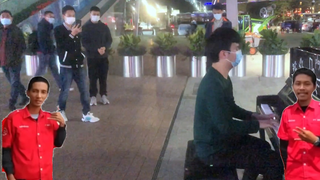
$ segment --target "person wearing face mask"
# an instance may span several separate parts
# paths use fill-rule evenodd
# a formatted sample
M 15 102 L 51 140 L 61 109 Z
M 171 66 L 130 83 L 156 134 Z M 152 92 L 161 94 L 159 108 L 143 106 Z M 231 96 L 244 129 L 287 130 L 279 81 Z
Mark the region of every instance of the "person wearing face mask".
M 203 167 L 207 168 L 209 172 L 209 176 L 216 173 L 218 167 L 221 173 L 232 175 L 232 177 L 225 176 L 225 180 L 232 180 L 236 179 L 235 174 L 236 168 L 245 169 L 243 180 L 255 180 L 260 173 L 265 180 L 282 180 L 283 172 L 283 165 L 279 154 L 271 149 L 270 144 L 264 140 L 248 135 L 251 133 L 257 133 L 260 128 L 271 128 L 279 123 L 273 119 L 277 118 L 275 114 L 267 115 L 262 115 L 248 111 L 236 105 L 233 94 L 232 82 L 228 74 L 230 70 L 238 65 L 242 59 L 242 54 L 239 45 L 241 39 L 239 34 L 235 30 L 228 28 L 219 28 L 207 39 L 206 48 L 208 53 L 207 57 L 211 65 L 201 82 L 198 89 L 196 100 L 194 120 L 194 141 L 196 156 L 202 164 Z M 235 121 L 233 118 L 240 119 Z
M 11 12 L 7 10 L 0 11 L 1 24 L 0 29 L 0 66 L 2 69 L 11 86 L 10 98 L 9 103 L 9 109 L 12 111 L 16 109 L 16 105 L 19 94 L 22 98 L 20 105 L 26 105 L 29 101 L 29 100 L 25 93 L 25 88 L 20 80 L 20 73 L 22 66 L 22 55 L 26 48 L 26 43 L 22 31 L 16 25 L 12 24 L 13 18 Z
M 210 37 L 210 36 L 217 28 L 221 27 L 232 28 L 232 24 L 227 18 L 223 17 L 223 7 L 221 3 L 217 3 L 212 6 L 213 11 L 212 9 L 213 15 L 214 17 L 212 21 L 206 24 L 206 30 L 205 37 L 206 39 Z
M 75 81 L 78 87 L 80 94 L 80 98 L 83 109 L 82 110 L 82 122 L 96 122 L 100 120 L 100 119 L 94 116 L 90 111 L 89 93 L 86 84 L 86 73 L 83 61 L 84 61 L 85 55 L 81 51 L 81 39 L 80 34 L 82 30 L 79 24 L 75 24 L 76 20 L 75 15 L 75 10 L 72 6 L 68 5 L 62 8 L 62 12 L 64 23 L 54 28 L 54 35 L 56 40 L 57 48 L 57 53 L 59 57 L 60 65 L 60 69 L 61 89 L 58 101 L 58 106 L 62 115 L 63 115 L 65 120 L 68 120 L 65 111 L 70 87 L 73 80 Z
M 107 97 L 107 78 L 109 62 L 108 61 L 108 49 L 111 47 L 112 41 L 110 30 L 107 25 L 100 21 L 100 9 L 94 5 L 90 10 L 90 14 L 91 18 L 83 27 L 82 36 L 82 43 L 86 50 L 86 55 L 88 59 L 87 61 L 88 65 L 88 71 L 90 83 L 90 88 L 89 88 L 91 100 L 89 105 L 97 105 L 97 99 L 96 97 L 98 93 L 97 82 L 99 80 L 99 93 L 101 97 L 101 103 L 105 105 L 110 103 Z
M 43 19 L 38 23 L 37 36 L 39 47 L 38 53 L 39 59 L 39 66 L 35 75 L 36 76 L 43 76 L 46 72 L 48 65 L 54 78 L 59 88 L 60 89 L 61 89 L 61 85 L 60 78 L 56 61 L 55 54 L 55 50 L 53 32 L 54 15 L 52 11 L 46 11 L 45 10 Z

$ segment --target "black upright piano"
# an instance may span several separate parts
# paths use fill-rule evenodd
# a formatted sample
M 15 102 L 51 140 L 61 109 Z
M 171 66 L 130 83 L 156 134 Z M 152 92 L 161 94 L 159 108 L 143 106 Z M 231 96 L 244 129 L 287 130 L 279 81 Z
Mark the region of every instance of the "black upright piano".
M 286 107 L 295 103 L 297 99 L 292 89 L 292 76 L 294 72 L 298 69 L 303 67 L 311 69 L 317 76 L 317 86 L 316 90 L 313 95 L 313 99 L 320 101 L 320 50 L 311 48 L 291 48 L 290 53 L 290 77 L 286 80 L 285 85 L 280 91 L 277 95 L 264 95 L 256 97 L 256 110 L 258 113 L 265 114 L 276 113 L 281 119 L 282 112 Z M 269 136 L 271 142 L 274 149 L 278 152 L 279 146 L 279 139 L 277 136 L 277 134 L 279 127 L 270 128 L 263 130 L 262 128 L 259 132 L 260 134 L 260 138 L 265 139 L 265 132 Z

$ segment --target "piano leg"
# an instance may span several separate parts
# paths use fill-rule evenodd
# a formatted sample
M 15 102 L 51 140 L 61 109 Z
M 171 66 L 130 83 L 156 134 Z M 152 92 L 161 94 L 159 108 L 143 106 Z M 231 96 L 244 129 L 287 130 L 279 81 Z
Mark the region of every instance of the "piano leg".
M 259 131 L 260 139 L 266 140 L 265 137 L 265 130 L 264 129 L 260 129 Z

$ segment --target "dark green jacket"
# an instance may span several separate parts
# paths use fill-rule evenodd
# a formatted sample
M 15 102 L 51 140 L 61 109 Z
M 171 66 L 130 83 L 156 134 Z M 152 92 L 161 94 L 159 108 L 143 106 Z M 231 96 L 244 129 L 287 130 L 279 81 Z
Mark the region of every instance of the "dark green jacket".
M 218 152 L 228 148 L 231 143 L 235 143 L 239 137 L 252 133 L 256 133 L 259 129 L 259 123 L 255 120 L 251 120 L 252 113 L 241 108 L 235 104 L 233 93 L 232 83 L 229 77 L 226 79 L 216 70 L 214 68 L 210 67 L 201 82 L 198 89 L 195 108 L 194 125 L 194 141 L 196 148 L 196 153 L 200 159 L 204 159 Z M 244 120 L 244 121 L 233 120 L 233 118 Z
M 26 45 L 25 41 L 24 36 L 20 28 L 19 28 L 15 25 L 10 25 L 8 28 L 7 37 L 5 45 L 6 62 L 6 66 L 10 67 L 20 65 L 22 62 L 22 56 L 24 52 L 26 49 Z M 3 27 L 1 24 L 0 29 L 0 44 L 2 40 Z

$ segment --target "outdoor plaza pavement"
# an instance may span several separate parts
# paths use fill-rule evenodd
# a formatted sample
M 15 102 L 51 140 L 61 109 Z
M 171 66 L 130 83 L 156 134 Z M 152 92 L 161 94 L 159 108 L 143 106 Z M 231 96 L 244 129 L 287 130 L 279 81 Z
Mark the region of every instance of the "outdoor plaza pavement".
M 110 105 L 100 105 L 93 107 L 91 111 L 102 120 L 96 123 L 85 123 L 81 121 L 81 105 L 78 90 L 69 93 L 66 112 L 69 119 L 67 123 L 67 138 L 63 147 L 54 151 L 54 180 L 61 180 L 152 180 L 179 180 L 183 179 L 184 164 L 187 141 L 193 139 L 193 120 L 195 99 L 198 86 L 202 78 L 189 78 L 189 60 L 182 60 L 178 57 L 177 66 L 177 76 L 170 78 L 161 78 L 155 77 L 155 62 L 151 57 L 147 57 L 148 61 L 144 61 L 145 76 L 138 78 L 121 78 L 121 59 L 110 59 L 110 71 L 108 79 L 108 88 Z M 284 85 L 289 73 L 289 55 L 286 56 L 285 77 L 281 78 L 269 78 L 261 77 L 262 61 L 261 54 L 247 57 L 247 75 L 243 77 L 232 77 L 235 99 L 237 104 L 251 111 L 255 111 L 256 97 L 260 95 L 277 94 Z M 9 112 L 7 105 L 10 87 L 2 72 L 0 75 L 0 117 L 5 117 Z M 55 112 L 59 91 L 50 73 L 45 76 L 50 80 L 52 87 L 49 97 L 42 109 Z M 22 81 L 25 86 L 31 77 L 22 74 Z M 238 170 L 240 179 L 244 170 Z M 5 179 L 3 173 L 0 180 Z M 75 82 L 72 87 L 76 87 Z

